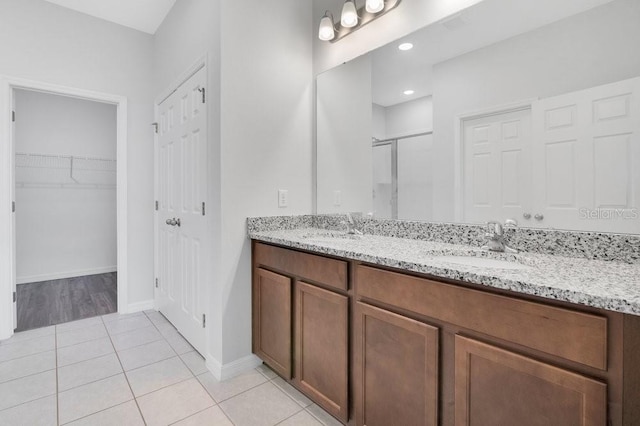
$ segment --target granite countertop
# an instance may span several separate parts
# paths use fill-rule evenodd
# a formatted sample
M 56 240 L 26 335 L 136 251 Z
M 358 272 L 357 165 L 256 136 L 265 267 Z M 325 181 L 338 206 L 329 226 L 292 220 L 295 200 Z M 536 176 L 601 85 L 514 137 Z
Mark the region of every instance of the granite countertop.
M 595 260 L 525 252 L 511 254 L 487 252 L 472 246 L 366 234 L 354 236 L 337 231 L 307 227 L 297 229 L 261 231 L 250 230 L 249 237 L 256 240 L 349 259 L 483 285 L 501 289 L 625 313 L 640 315 L 640 264 Z M 522 269 L 487 268 L 448 262 L 445 256 L 486 257 L 497 260 L 505 260 L 526 267 Z

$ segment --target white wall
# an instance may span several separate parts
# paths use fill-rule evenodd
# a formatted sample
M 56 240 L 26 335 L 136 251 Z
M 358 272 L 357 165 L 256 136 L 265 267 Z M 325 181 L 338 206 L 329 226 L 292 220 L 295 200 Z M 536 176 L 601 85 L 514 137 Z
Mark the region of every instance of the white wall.
M 317 144 L 316 163 L 318 179 L 317 186 L 317 212 L 321 214 L 343 212 L 372 212 L 372 125 L 371 63 L 370 56 L 366 55 L 338 67 L 317 77 Z M 334 191 L 341 191 L 341 205 L 335 205 Z
M 542 98 L 604 84 L 640 75 L 640 3 L 636 0 L 618 0 L 519 36 L 458 57 L 434 66 L 434 156 L 439 159 L 434 164 L 434 220 L 451 222 L 454 218 L 454 118 L 458 115 L 511 102 L 534 98 Z
M 64 188 L 46 185 L 69 181 L 69 169 L 54 169 L 38 167 L 17 167 L 16 172 L 16 181 L 25 183 L 16 187 L 16 274 L 18 284 L 23 283 L 106 272 L 116 270 L 116 206 L 115 173 L 76 171 L 75 176 L 81 183 L 112 183 L 111 187 L 92 188 L 68 186 Z M 15 107 L 18 118 L 15 125 L 15 150 L 20 153 L 58 155 L 112 159 L 116 159 L 116 107 L 113 105 L 30 91 L 16 90 Z
M 152 73 L 152 36 L 94 18 L 39 0 L 0 0 L 0 67 L 0 75 L 6 75 L 88 90 L 124 96 L 128 99 L 128 226 L 129 285 L 128 300 L 130 304 L 150 300 L 153 296 L 153 228 L 152 224 L 153 188 L 153 160 L 152 151 L 153 137 L 150 124 L 153 120 L 151 81 L 149 77 Z
M 209 357 L 223 366 L 251 355 L 251 280 L 250 243 L 246 236 L 246 217 L 251 216 L 306 214 L 312 212 L 312 81 L 312 43 L 308 32 L 311 25 L 311 6 L 305 2 L 290 0 L 268 3 L 255 0 L 240 2 L 225 2 L 206 0 L 179 0 L 157 32 L 154 47 L 154 64 L 158 71 L 154 84 L 157 95 L 201 55 L 207 53 L 209 61 L 209 119 L 210 201 L 212 256 L 210 278 Z M 287 189 L 289 193 L 289 208 L 277 208 L 277 189 Z
M 387 138 L 404 136 L 431 131 L 433 130 L 433 100 L 431 96 L 425 96 L 409 101 L 390 106 L 385 109 Z
M 295 0 L 282 0 L 275 2 L 251 1 L 227 1 L 222 3 L 221 141 L 222 181 L 222 250 L 221 264 L 223 362 L 227 363 L 251 353 L 251 278 L 250 243 L 246 236 L 246 216 L 309 214 L 312 209 L 312 138 L 313 108 L 312 41 L 308 34 L 313 22 L 310 2 Z M 289 208 L 277 208 L 277 192 L 279 188 L 289 190 Z
M 312 27 L 314 58 L 314 75 L 316 75 L 417 30 L 429 24 L 436 22 L 461 10 L 477 3 L 481 0 L 405 0 L 393 11 L 342 39 L 334 43 L 319 40 L 317 36 L 319 22 L 325 11 L 330 10 L 337 21 L 340 14 L 344 0 L 313 0 L 313 23 Z M 362 2 L 358 2 L 358 6 L 362 6 Z

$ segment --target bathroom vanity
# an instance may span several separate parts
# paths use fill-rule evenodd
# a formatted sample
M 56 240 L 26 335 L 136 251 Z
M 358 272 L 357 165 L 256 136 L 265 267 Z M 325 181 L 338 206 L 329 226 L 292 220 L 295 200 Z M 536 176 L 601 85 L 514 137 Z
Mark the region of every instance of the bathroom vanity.
M 631 425 L 640 423 L 640 293 L 638 288 L 639 264 L 524 253 L 518 255 L 488 254 L 474 247 L 375 235 L 352 236 L 338 232 L 305 227 L 287 230 L 251 231 L 253 260 L 253 350 L 267 365 L 344 424 L 367 425 L 517 425 Z M 473 266 L 458 262 L 464 257 L 474 258 Z

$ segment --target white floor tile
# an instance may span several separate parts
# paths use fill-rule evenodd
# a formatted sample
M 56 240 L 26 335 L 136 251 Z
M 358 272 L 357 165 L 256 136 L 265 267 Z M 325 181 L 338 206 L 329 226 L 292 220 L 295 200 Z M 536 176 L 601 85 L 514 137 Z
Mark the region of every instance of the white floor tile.
M 169 322 L 160 312 L 156 311 L 145 311 L 146 316 L 150 319 L 149 320 L 157 326 L 159 325 L 168 324 Z
M 159 389 L 185 380 L 194 377 L 190 371 L 178 357 L 174 357 L 169 359 L 126 372 L 131 387 L 136 397 L 155 391 Z
M 57 407 L 55 394 L 47 397 L 32 401 L 6 410 L 0 411 L 0 426 L 57 426 Z
M 192 372 L 194 375 L 198 375 L 204 373 L 208 371 L 205 360 L 199 353 L 195 351 L 191 351 L 181 355 L 180 356 L 183 361 Z
M 0 363 L 0 383 L 38 373 L 54 369 L 56 368 L 56 355 L 54 350 L 40 353 L 7 361 Z
M 205 373 L 197 377 L 198 379 L 213 398 L 219 403 L 250 389 L 267 382 L 267 379 L 261 374 L 255 370 L 250 371 L 221 382 L 216 379 L 210 372 Z
M 39 337 L 47 336 L 55 334 L 55 325 L 31 330 L 29 330 L 15 333 L 11 338 L 1 341 L 0 344 L 9 344 L 23 341 Z
M 274 384 L 300 405 L 302 407 L 306 407 L 310 406 L 313 402 L 303 394 L 281 378 L 278 377 L 271 381 Z
M 132 400 L 116 406 L 82 418 L 67 424 L 71 426 L 144 426 L 144 422 L 141 415 L 136 402 Z
M 112 342 L 117 351 L 121 351 L 155 341 L 161 340 L 162 336 L 154 326 L 152 326 L 143 328 L 119 334 L 112 336 Z
M 313 404 L 305 409 L 309 412 L 325 426 L 342 426 L 342 423 L 329 414 L 316 404 Z
M 203 388 L 198 381 L 194 378 L 159 390 L 139 398 L 138 403 L 142 412 L 145 421 L 148 426 L 165 425 L 181 420 L 215 404 L 212 399 Z
M 93 317 L 70 322 L 59 324 L 55 326 L 57 333 L 61 333 L 75 330 L 89 327 L 103 324 L 101 317 Z
M 46 336 L 34 338 L 13 343 L 0 343 L 0 362 L 6 361 L 55 349 L 55 343 L 56 335 L 46 335 Z
M 144 312 L 138 312 L 127 314 L 121 314 L 116 312 L 111 314 L 104 315 L 101 317 L 103 321 L 105 324 L 109 322 L 114 321 L 126 319 L 134 317 L 143 316 L 145 315 Z
M 60 392 L 102 379 L 116 375 L 123 371 L 117 356 L 113 353 L 97 358 L 95 358 L 70 365 L 58 369 L 58 391 Z
M 106 330 L 103 324 L 98 324 L 80 328 L 74 330 L 57 333 L 57 347 L 59 348 L 76 345 L 82 343 L 99 339 L 107 336 Z
M 302 411 L 278 424 L 278 426 L 322 426 L 322 423 L 321 423 L 307 411 Z
M 0 384 L 0 410 L 12 407 L 47 396 L 56 394 L 56 374 L 55 370 L 49 371 L 21 378 Z
M 60 423 L 64 424 L 72 421 L 123 403 L 133 399 L 131 392 L 124 374 L 115 376 L 59 393 L 59 415 Z
M 279 376 L 270 368 L 265 364 L 261 364 L 255 369 L 257 370 L 261 373 L 268 379 L 273 379 Z
M 174 426 L 233 426 L 232 422 L 228 418 L 218 406 L 214 406 L 206 409 L 185 419 L 175 423 Z
M 176 356 L 175 352 L 167 342 L 164 339 L 118 352 L 118 355 L 123 366 L 126 372 L 141 367 Z
M 172 336 L 178 333 L 176 328 L 169 322 L 168 321 L 164 323 L 154 323 L 155 326 L 158 330 L 164 337 L 171 336 Z
M 272 426 L 285 419 L 302 410 L 302 408 L 287 396 L 274 385 L 268 382 L 225 401 L 219 404 L 222 409 L 236 426 Z
M 176 353 L 181 354 L 188 353 L 186 352 L 194 351 L 194 349 L 177 331 L 174 333 L 169 333 L 163 336 L 172 347 Z
M 59 367 L 68 365 L 116 352 L 115 351 L 109 337 L 105 337 L 100 339 L 86 342 L 75 345 L 57 349 L 58 363 Z
M 109 334 L 113 335 L 138 329 L 152 326 L 153 324 L 146 316 L 142 315 L 143 316 L 137 316 L 111 321 L 106 322 L 105 325 Z

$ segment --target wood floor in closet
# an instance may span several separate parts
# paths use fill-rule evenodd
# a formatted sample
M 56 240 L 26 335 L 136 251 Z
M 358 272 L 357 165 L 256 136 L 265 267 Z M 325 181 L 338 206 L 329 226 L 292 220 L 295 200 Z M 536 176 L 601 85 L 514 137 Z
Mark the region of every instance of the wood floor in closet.
M 33 283 L 17 285 L 17 331 L 22 331 L 115 312 L 117 311 L 117 272 L 109 273 L 55 280 Z

